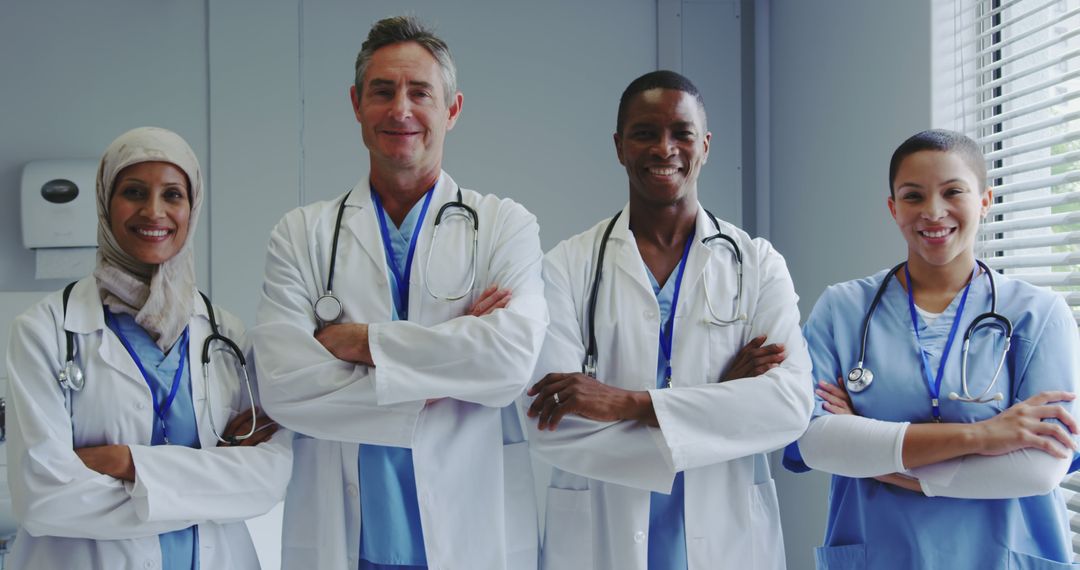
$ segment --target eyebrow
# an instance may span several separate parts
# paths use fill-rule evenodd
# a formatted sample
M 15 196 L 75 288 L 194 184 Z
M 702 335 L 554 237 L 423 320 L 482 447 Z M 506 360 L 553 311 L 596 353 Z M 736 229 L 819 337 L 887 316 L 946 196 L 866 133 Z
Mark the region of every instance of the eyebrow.
M 396 85 L 396 82 L 388 79 L 373 78 L 369 81 L 368 86 L 369 88 L 374 87 L 384 87 L 388 86 L 392 87 Z M 435 87 L 430 82 L 422 81 L 409 81 L 408 84 L 411 87 L 419 87 L 427 89 L 432 89 Z

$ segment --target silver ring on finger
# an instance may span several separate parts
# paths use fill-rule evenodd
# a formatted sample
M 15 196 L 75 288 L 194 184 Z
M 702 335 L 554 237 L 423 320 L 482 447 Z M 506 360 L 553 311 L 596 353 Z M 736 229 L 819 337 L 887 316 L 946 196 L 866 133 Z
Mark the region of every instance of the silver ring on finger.
M 553 398 L 556 405 L 560 405 L 560 400 L 558 392 L 555 392 Z

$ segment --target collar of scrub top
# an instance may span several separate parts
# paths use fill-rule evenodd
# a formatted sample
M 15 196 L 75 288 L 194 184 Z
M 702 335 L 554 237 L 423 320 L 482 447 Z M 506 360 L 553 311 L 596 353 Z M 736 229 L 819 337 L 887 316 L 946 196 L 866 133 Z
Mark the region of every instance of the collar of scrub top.
M 393 245 L 389 231 L 389 225 L 386 218 L 387 216 L 382 204 L 381 199 L 372 185 L 370 189 L 371 197 L 375 210 L 375 214 L 379 223 L 382 240 L 388 264 L 396 282 L 398 295 L 397 306 L 399 315 L 403 320 L 407 318 L 409 310 L 409 285 L 413 259 L 418 240 L 434 191 L 434 184 L 425 194 L 423 205 L 414 226 L 405 263 L 404 273 L 400 272 L 395 259 Z
M 956 335 L 970 289 L 979 266 L 974 268 L 962 295 L 940 358 L 939 365 L 935 376 L 931 376 L 931 370 L 928 354 L 921 341 L 919 330 L 919 321 L 914 300 L 913 285 L 907 263 L 904 263 L 904 270 L 907 287 L 908 306 L 917 346 L 919 350 L 922 363 L 921 367 L 931 398 L 933 421 L 941 422 L 939 394 L 947 359 Z
M 188 351 L 189 331 L 186 326 L 179 340 L 179 362 L 173 378 L 171 387 L 165 401 L 159 404 L 156 398 L 152 382 L 141 361 L 130 342 L 123 333 L 118 321 L 112 312 L 105 305 L 104 310 L 106 320 L 138 368 L 150 392 L 156 417 L 162 430 L 163 438 L 166 445 L 169 441 L 165 417 L 173 402 L 179 387 L 184 370 L 188 362 Z
M 695 234 L 691 234 L 686 240 L 679 265 L 670 308 L 668 318 L 661 330 L 660 339 L 660 345 L 666 360 L 665 383 L 666 387 L 671 387 L 672 373 L 672 368 L 671 364 L 674 322 L 684 272 L 691 245 L 694 239 Z
M 588 342 L 582 364 L 582 373 L 595 378 L 597 370 L 598 351 L 595 333 L 595 316 L 600 284 L 602 277 L 607 245 L 610 238 L 632 241 L 632 235 L 629 229 L 629 204 L 610 219 L 601 239 L 598 254 L 595 261 L 595 269 L 587 306 L 587 318 Z M 702 211 L 715 230 L 700 241 L 704 246 L 715 240 L 720 239 L 731 245 L 738 269 L 738 290 L 736 298 L 736 319 L 729 321 L 720 321 L 716 324 L 726 325 L 745 320 L 745 315 L 739 314 L 739 304 L 741 304 L 742 278 L 742 253 L 733 239 L 722 232 L 719 222 L 714 215 L 699 205 L 697 219 L 695 225 L 695 235 L 708 233 L 708 226 L 699 229 L 698 225 L 709 224 L 702 220 Z M 634 262 L 634 267 L 625 266 L 625 270 L 636 279 L 643 274 L 641 270 L 640 256 Z M 616 256 L 616 263 L 625 264 L 622 256 Z M 701 260 L 700 269 L 705 270 L 706 260 Z M 652 294 L 652 285 L 642 283 Z M 614 233 L 615 225 L 619 225 L 619 232 Z M 683 261 L 690 259 L 687 253 Z M 621 215 L 627 211 L 625 219 Z

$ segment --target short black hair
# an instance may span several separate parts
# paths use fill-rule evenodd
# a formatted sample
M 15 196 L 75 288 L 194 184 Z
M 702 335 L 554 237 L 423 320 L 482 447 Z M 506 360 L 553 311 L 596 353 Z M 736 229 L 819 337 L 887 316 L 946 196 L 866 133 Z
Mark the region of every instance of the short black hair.
M 963 134 L 953 131 L 942 129 L 932 129 L 920 132 L 910 137 L 897 147 L 892 156 L 889 167 L 889 181 L 890 195 L 894 195 L 894 184 L 900 166 L 904 159 L 920 151 L 935 151 L 956 153 L 971 169 L 978 179 L 980 193 L 987 188 L 987 171 L 985 157 L 978 145 L 974 140 Z
M 680 91 L 694 96 L 702 112 L 703 121 L 705 117 L 704 100 L 698 89 L 687 77 L 670 70 L 660 70 L 647 73 L 635 79 L 626 87 L 620 99 L 617 116 L 616 132 L 621 134 L 625 121 L 626 108 L 631 98 L 640 93 L 654 89 L 668 89 Z

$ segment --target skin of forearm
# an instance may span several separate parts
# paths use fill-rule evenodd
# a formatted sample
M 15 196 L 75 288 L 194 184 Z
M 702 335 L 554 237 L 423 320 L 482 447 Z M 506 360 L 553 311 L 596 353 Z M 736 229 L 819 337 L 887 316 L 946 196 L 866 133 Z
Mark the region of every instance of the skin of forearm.
M 633 420 L 643 423 L 651 427 L 659 427 L 658 420 L 652 403 L 651 394 L 647 391 L 628 391 L 626 400 L 622 407 L 624 419 Z

